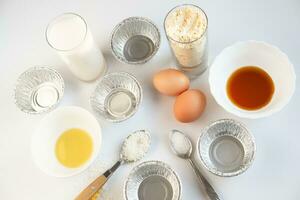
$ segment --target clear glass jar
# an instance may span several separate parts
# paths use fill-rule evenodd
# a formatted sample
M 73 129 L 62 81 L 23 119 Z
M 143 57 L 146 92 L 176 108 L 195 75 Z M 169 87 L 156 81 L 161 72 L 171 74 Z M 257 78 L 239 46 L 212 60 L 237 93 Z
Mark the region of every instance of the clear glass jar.
M 206 15 L 204 11 L 199 7 L 194 5 L 189 4 L 186 4 L 175 7 L 167 14 L 164 23 L 165 32 L 169 42 L 169 44 L 176 59 L 178 64 L 178 68 L 185 73 L 191 78 L 195 78 L 202 74 L 206 70 L 208 66 L 208 53 L 207 49 L 208 45 L 208 35 L 207 30 L 208 20 Z

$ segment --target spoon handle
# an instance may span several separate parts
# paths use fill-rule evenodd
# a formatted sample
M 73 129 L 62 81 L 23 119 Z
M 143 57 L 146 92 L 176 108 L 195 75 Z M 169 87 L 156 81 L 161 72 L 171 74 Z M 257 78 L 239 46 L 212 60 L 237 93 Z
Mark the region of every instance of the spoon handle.
M 98 177 L 82 191 L 75 199 L 76 200 L 88 200 L 98 191 L 102 188 L 102 187 L 107 181 L 112 174 L 118 169 L 122 162 L 123 161 L 118 161 L 109 169 L 100 176 Z
M 211 200 L 220 200 L 219 196 L 218 195 L 215 191 L 211 185 L 207 180 L 202 174 L 199 169 L 196 165 L 192 159 L 188 159 L 194 171 L 199 179 L 203 184 L 207 193 L 207 194 Z

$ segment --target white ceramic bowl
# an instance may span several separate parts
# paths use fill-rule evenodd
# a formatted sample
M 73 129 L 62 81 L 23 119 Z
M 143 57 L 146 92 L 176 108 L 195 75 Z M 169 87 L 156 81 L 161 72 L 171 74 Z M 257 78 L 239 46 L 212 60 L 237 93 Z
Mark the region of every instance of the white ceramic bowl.
M 100 149 L 101 145 L 101 129 L 99 124 L 95 117 L 86 110 L 82 108 L 73 106 L 67 106 L 56 109 L 43 118 L 39 124 L 32 138 L 31 148 L 32 152 L 33 160 L 42 171 L 49 175 L 57 177 L 68 177 L 79 173 L 86 169 L 95 159 Z M 84 164 L 79 167 L 75 168 L 68 168 L 59 163 L 56 157 L 55 152 L 55 148 L 56 142 L 59 136 L 66 130 L 72 128 L 79 128 L 84 130 L 88 132 L 92 138 L 93 144 L 94 149 L 90 159 Z
M 286 55 L 276 47 L 264 42 L 252 41 L 248 41 L 244 42 L 239 42 L 224 49 L 215 59 L 210 68 L 209 75 L 209 83 L 211 92 L 218 104 L 222 106 L 227 111 L 240 117 L 254 119 L 269 116 L 281 110 L 289 101 L 294 93 L 295 87 L 296 77 L 293 66 Z M 239 68 L 244 66 L 256 66 L 260 67 L 268 73 L 272 77 L 275 87 L 275 91 L 272 100 L 267 106 L 255 111 L 249 111 L 241 109 L 232 103 L 227 95 L 226 88 L 227 81 L 231 74 Z

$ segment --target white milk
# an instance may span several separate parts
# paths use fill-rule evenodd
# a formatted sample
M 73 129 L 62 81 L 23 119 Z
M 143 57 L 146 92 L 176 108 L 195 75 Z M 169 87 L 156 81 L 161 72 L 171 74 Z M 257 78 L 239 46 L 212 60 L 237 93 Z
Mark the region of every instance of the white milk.
M 107 67 L 102 52 L 98 48 L 95 43 L 92 35 L 88 28 L 86 23 L 83 18 L 78 15 L 71 13 L 66 13 L 54 19 L 48 26 L 46 34 L 47 40 L 50 46 L 53 47 L 62 58 L 68 66 L 72 73 L 80 79 L 84 81 L 90 81 L 95 79 L 101 75 L 105 74 Z

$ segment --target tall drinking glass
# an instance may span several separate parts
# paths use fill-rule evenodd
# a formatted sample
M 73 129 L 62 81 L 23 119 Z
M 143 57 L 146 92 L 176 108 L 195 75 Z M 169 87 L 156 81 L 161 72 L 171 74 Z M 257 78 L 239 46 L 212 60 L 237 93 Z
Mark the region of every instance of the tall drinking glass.
M 46 32 L 46 38 L 48 43 L 60 56 L 65 62 L 68 66 L 71 72 L 78 78 L 84 81 L 91 81 L 95 79 L 101 75 L 105 74 L 107 69 L 105 60 L 102 53 L 97 46 L 89 29 L 86 22 L 82 17 L 77 14 L 71 13 L 65 13 L 55 18 L 51 21 L 47 27 Z
M 176 58 L 178 64 L 178 68 L 185 73 L 191 78 L 195 78 L 202 74 L 207 68 L 207 62 L 208 58 L 207 51 L 208 38 L 207 34 L 208 20 L 206 15 L 204 11 L 199 7 L 194 5 L 189 4 L 185 4 L 176 7 L 171 10 L 167 15 L 164 22 L 164 26 L 166 34 L 168 41 L 173 53 Z

